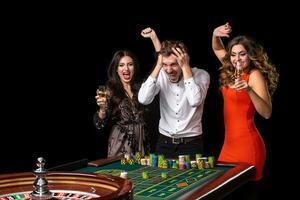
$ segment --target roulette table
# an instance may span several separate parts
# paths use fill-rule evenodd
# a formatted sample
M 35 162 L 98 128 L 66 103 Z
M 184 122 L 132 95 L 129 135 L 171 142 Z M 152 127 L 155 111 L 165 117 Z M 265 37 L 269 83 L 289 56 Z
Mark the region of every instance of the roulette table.
M 136 164 L 121 164 L 119 156 L 115 158 L 103 159 L 92 161 L 82 160 L 55 167 L 49 170 L 47 174 L 48 186 L 52 194 L 54 199 L 149 199 L 153 200 L 172 199 L 221 199 L 242 185 L 246 183 L 254 176 L 255 170 L 254 166 L 244 163 L 218 163 L 212 168 L 202 170 L 194 169 L 179 169 L 167 168 L 167 169 Z M 32 172 L 23 172 L 21 173 L 4 174 L 0 175 L 0 200 L 15 199 L 30 199 L 30 194 L 34 189 L 33 184 L 35 177 Z M 119 177 L 122 172 L 127 172 L 127 178 L 123 178 Z M 145 179 L 141 174 L 146 173 L 150 176 Z M 165 175 L 164 179 L 162 174 Z

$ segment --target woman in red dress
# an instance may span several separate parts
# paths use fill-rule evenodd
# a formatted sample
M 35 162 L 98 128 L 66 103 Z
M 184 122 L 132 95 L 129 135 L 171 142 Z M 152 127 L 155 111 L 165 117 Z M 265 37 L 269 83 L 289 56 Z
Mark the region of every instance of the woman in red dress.
M 228 37 L 232 30 L 230 25 L 227 23 L 216 28 L 213 33 L 212 44 L 213 51 L 222 64 L 220 71 L 220 85 L 224 101 L 225 140 L 220 154 L 218 160 L 228 162 L 244 162 L 254 165 L 256 169 L 256 173 L 253 179 L 255 181 L 261 180 L 266 157 L 266 151 L 264 141 L 255 125 L 254 116 L 256 112 L 263 117 L 267 119 L 271 117 L 272 111 L 271 97 L 277 86 L 279 76 L 274 66 L 269 62 L 268 57 L 262 46 L 258 44 L 253 40 L 245 36 L 237 36 L 230 41 L 226 50 L 221 40 L 221 37 Z

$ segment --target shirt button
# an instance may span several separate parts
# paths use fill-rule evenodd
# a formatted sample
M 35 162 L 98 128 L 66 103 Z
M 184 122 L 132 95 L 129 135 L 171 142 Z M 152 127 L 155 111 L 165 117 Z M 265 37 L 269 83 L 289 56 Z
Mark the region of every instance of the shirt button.
M 179 120 L 176 121 L 179 122 Z

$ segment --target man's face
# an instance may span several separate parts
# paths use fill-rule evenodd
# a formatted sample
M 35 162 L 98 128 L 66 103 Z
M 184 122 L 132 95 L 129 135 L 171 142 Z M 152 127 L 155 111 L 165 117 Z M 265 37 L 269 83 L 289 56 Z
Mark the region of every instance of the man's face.
M 164 71 L 165 71 L 169 78 L 170 82 L 175 83 L 179 81 L 181 77 L 182 73 L 182 70 L 180 66 L 179 66 L 175 56 L 174 55 L 170 55 L 170 56 L 162 58 L 162 63 Z

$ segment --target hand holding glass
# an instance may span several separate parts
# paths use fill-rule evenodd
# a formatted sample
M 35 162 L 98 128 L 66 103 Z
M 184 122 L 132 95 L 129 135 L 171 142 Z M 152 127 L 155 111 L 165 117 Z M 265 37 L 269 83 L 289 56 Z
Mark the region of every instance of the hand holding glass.
M 105 85 L 100 85 L 97 90 L 96 93 L 97 104 L 99 105 L 100 109 L 100 111 L 105 111 L 107 105 L 106 104 L 106 89 Z
M 234 75 L 233 76 L 235 80 L 234 79 L 235 84 L 234 84 L 237 91 L 241 90 L 237 88 L 239 88 L 240 87 L 242 79 L 241 76 L 243 73 L 243 69 L 240 62 L 239 61 L 236 63 Z

